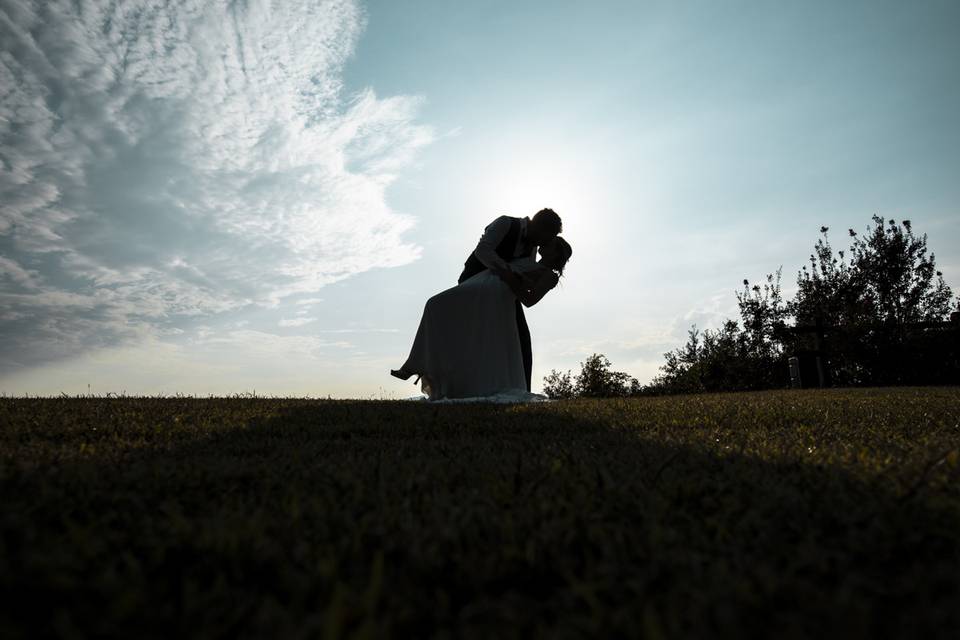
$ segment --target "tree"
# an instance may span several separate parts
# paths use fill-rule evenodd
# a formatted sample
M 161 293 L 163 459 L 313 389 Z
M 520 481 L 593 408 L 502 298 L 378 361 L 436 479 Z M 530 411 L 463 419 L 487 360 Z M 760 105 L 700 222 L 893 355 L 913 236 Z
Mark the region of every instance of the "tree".
M 935 266 L 934 254 L 927 255 L 927 237 L 915 237 L 909 219 L 899 224 L 874 215 L 874 225 L 862 238 L 851 229 L 852 244 L 848 251 L 833 251 L 826 227 L 822 227 L 809 263 L 798 272 L 796 296 L 790 301 L 783 301 L 780 285 L 781 269 L 767 275 L 765 284 L 752 286 L 744 279 L 742 291 L 736 294 L 740 313 L 740 324 L 728 319 L 717 329 L 700 332 L 694 325 L 684 346 L 665 354 L 665 361 L 648 392 L 685 392 L 773 388 L 786 386 L 788 379 L 787 357 L 815 351 L 826 360 L 831 377 L 839 384 L 873 384 L 946 382 L 960 378 L 956 340 L 952 332 L 921 324 L 945 320 L 950 312 L 952 293 Z M 818 327 L 812 331 L 791 331 L 790 318 L 801 327 Z
M 579 397 L 624 397 L 629 395 L 634 381 L 627 373 L 610 370 L 611 363 L 604 355 L 593 353 L 585 362 L 581 363 L 581 371 L 576 380 L 576 392 Z
M 604 355 L 595 353 L 581 363 L 581 372 L 572 380 L 570 370 L 564 373 L 553 370 L 544 378 L 544 392 L 549 398 L 560 399 L 576 397 L 623 397 L 640 394 L 643 389 L 636 379 L 623 372 L 610 371 L 611 362 Z
M 789 304 L 789 313 L 794 317 L 797 324 L 808 324 L 825 323 L 829 320 L 839 324 L 860 323 L 866 312 L 861 303 L 853 269 L 845 260 L 845 252 L 840 250 L 835 258 L 828 236 L 829 227 L 821 227 L 821 238 L 815 243 L 814 253 L 809 256 L 810 268 L 804 266 L 798 273 L 797 282 L 798 290 L 794 298 Z
M 576 396 L 576 390 L 574 384 L 571 379 L 571 373 L 568 369 L 564 374 L 555 370 L 551 370 L 551 373 L 544 378 L 544 394 L 553 399 L 567 399 Z
M 824 357 L 830 378 L 838 385 L 960 383 L 960 342 L 957 328 L 940 325 L 951 314 L 953 295 L 936 266 L 934 254 L 927 251 L 927 236 L 915 236 L 910 220 L 896 221 L 873 216 L 873 224 L 862 237 L 851 229 L 849 250 L 833 251 L 825 225 L 806 266 L 797 271 L 797 292 L 792 300 L 784 301 L 780 285 L 782 266 L 759 285 L 743 279 L 743 289 L 736 294 L 741 320 L 726 319 L 719 328 L 701 331 L 693 324 L 684 345 L 666 353 L 659 374 L 644 388 L 625 373 L 609 371 L 610 361 L 596 353 L 583 363 L 576 380 L 553 371 L 546 379 L 551 397 L 590 396 L 599 397 L 628 395 L 783 388 L 789 384 L 788 357 Z
M 927 257 L 927 236 L 917 237 L 913 234 L 911 222 L 905 219 L 901 226 L 891 219 L 888 226 L 884 226 L 884 218 L 873 215 L 874 227 L 863 239 L 851 230 L 851 236 L 856 238 L 851 249 L 851 262 L 864 302 L 874 319 L 883 323 L 901 326 L 907 323 L 944 320 L 949 313 L 952 294 L 940 271 L 936 270 L 934 253 Z
M 936 268 L 934 254 L 927 255 L 927 236 L 917 237 L 913 234 L 911 222 L 905 219 L 901 226 L 891 219 L 886 225 L 883 217 L 873 216 L 874 225 L 862 239 L 852 228 L 848 232 L 852 240 L 849 265 L 845 260 L 845 252 L 840 250 L 835 258 L 827 236 L 828 227 L 821 227 L 822 238 L 816 243 L 815 253 L 810 256 L 810 271 L 805 266 L 797 275 L 798 292 L 789 307 L 798 324 L 815 323 L 817 319 L 830 324 L 854 325 L 867 323 L 897 325 L 916 322 L 945 320 L 950 311 L 951 291 Z
M 689 330 L 687 343 L 682 347 L 664 354 L 665 361 L 660 374 L 652 382 L 647 392 L 671 393 L 759 389 L 785 385 L 788 377 L 784 343 L 788 340 L 786 321 L 789 315 L 788 307 L 783 300 L 780 287 L 781 269 L 768 275 L 764 284 L 750 286 L 749 280 L 743 279 L 743 291 L 736 293 L 742 326 L 735 320 L 726 319 L 720 327 L 714 330 L 699 331 L 695 325 Z
M 747 279 L 743 280 L 743 291 L 736 294 L 747 348 L 752 356 L 759 359 L 775 360 L 781 358 L 786 334 L 786 321 L 789 317 L 789 310 L 782 297 L 780 284 L 782 267 L 773 274 L 768 274 L 763 285 L 751 285 Z
M 662 373 L 654 378 L 651 384 L 652 388 L 662 392 L 676 393 L 702 391 L 703 387 L 701 377 L 697 368 L 700 359 L 701 347 L 701 333 L 694 324 L 688 332 L 688 340 L 683 346 L 664 354 L 666 362 L 660 367 Z
M 935 266 L 935 256 L 927 253 L 927 236 L 914 236 L 910 220 L 898 222 L 873 215 L 874 224 L 862 238 L 852 228 L 848 232 L 852 240 L 847 264 L 845 251 L 838 251 L 835 258 L 827 236 L 828 227 L 821 227 L 821 236 L 810 259 L 810 270 L 805 267 L 798 273 L 798 291 L 789 308 L 798 325 L 820 325 L 834 328 L 826 331 L 830 369 L 835 382 L 842 385 L 860 384 L 923 383 L 949 376 L 936 352 L 950 347 L 941 335 L 933 334 L 916 323 L 944 321 L 949 314 L 952 292 Z M 794 346 L 800 346 L 802 336 Z

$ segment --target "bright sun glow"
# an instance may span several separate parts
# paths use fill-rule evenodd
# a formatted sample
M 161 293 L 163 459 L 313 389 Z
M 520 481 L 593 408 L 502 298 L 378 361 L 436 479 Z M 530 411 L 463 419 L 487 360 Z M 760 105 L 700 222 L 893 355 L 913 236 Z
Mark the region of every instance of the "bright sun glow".
M 513 158 L 505 162 L 500 159 L 491 161 L 477 203 L 482 211 L 490 212 L 491 219 L 497 215 L 531 216 L 537 211 L 546 207 L 554 209 L 563 219 L 564 228 L 563 235 L 583 250 L 598 242 L 609 227 L 604 214 L 604 196 L 590 172 L 584 167 L 581 159 L 560 153 L 539 152 L 536 156 Z

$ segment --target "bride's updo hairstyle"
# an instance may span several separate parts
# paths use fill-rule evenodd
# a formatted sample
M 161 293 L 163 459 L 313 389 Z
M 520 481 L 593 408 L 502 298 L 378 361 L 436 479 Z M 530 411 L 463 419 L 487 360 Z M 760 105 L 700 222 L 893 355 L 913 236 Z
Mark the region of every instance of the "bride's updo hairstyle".
M 572 249 L 569 243 L 562 237 L 558 235 L 554 240 L 555 249 L 559 255 L 558 264 L 553 267 L 553 270 L 557 272 L 559 276 L 562 276 L 566 264 L 572 256 Z

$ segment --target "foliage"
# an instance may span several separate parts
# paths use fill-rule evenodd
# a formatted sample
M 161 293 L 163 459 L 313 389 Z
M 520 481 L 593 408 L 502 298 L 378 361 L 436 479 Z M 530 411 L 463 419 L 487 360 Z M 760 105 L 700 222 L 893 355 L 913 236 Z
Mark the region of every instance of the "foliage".
M 844 385 L 905 383 L 958 382 L 956 368 L 944 360 L 944 354 L 956 356 L 956 347 L 948 337 L 926 329 L 912 329 L 914 323 L 944 321 L 949 314 L 952 292 L 935 266 L 935 255 L 927 255 L 927 237 L 915 237 L 909 219 L 900 224 L 874 215 L 874 225 L 862 239 L 852 228 L 848 232 L 852 239 L 848 264 L 844 250 L 834 255 L 825 226 L 810 258 L 810 270 L 805 267 L 798 273 L 798 290 L 789 310 L 799 325 L 823 324 L 843 327 L 829 335 L 831 367 L 835 383 Z
M 688 333 L 688 342 L 683 346 L 665 354 L 665 362 L 660 373 L 645 391 L 652 394 L 659 392 L 682 393 L 712 391 L 751 390 L 783 386 L 786 382 L 786 368 L 783 342 L 786 331 L 787 308 L 782 298 L 780 283 L 781 273 L 779 269 L 775 274 L 768 274 L 765 284 L 751 286 L 748 280 L 743 281 L 743 291 L 736 293 L 741 316 L 740 322 L 728 319 L 718 329 L 701 331 L 694 325 Z
M 544 378 L 544 394 L 553 399 L 565 399 L 579 396 L 596 398 L 625 397 L 638 394 L 641 387 L 636 379 L 623 372 L 609 370 L 612 364 L 606 356 L 594 353 L 581 363 L 581 372 L 572 380 L 570 370 L 564 373 L 553 370 Z
M 557 402 L 513 406 L 248 398 L 118 398 L 0 399 L 0 594 L 0 637 L 566 637 L 953 637 L 960 624 L 960 431 L 960 389 L 897 388 L 699 395 Z
M 865 305 L 871 310 L 871 315 L 878 321 L 902 326 L 908 323 L 944 320 L 949 312 L 952 292 L 943 279 L 942 273 L 935 268 L 935 257 L 932 253 L 927 257 L 927 236 L 914 237 L 910 220 L 902 220 L 902 226 L 891 220 L 885 228 L 883 217 L 873 216 L 875 226 L 865 238 L 860 238 L 850 229 L 850 235 L 856 238 L 851 249 L 851 263 Z
M 576 395 L 583 397 L 603 398 L 608 397 L 624 397 L 630 395 L 631 389 L 636 388 L 637 382 L 626 373 L 610 370 L 611 363 L 606 356 L 594 353 L 581 364 L 581 371 L 576 380 Z
M 789 384 L 787 358 L 792 355 L 815 354 L 824 360 L 835 385 L 960 383 L 960 354 L 956 332 L 916 324 L 945 321 L 951 309 L 952 292 L 935 266 L 935 255 L 927 253 L 927 236 L 915 237 L 910 220 L 899 223 L 874 215 L 874 226 L 862 237 L 850 229 L 850 250 L 834 252 L 825 226 L 806 265 L 798 273 L 796 294 L 792 300 L 784 301 L 780 287 L 781 270 L 767 276 L 762 286 L 743 281 L 743 291 L 736 294 L 740 313 L 739 322 L 727 319 L 720 328 L 701 332 L 694 325 L 684 346 L 667 353 L 660 373 L 644 392 L 661 393 L 782 388 Z M 822 343 L 818 344 L 813 332 L 791 332 L 792 326 L 824 327 Z
M 544 383 L 543 390 L 544 394 L 553 399 L 568 399 L 576 396 L 576 384 L 572 381 L 570 369 L 563 373 L 552 369 L 550 373 L 544 377 Z
M 747 279 L 743 280 L 743 291 L 736 294 L 743 327 L 742 333 L 746 352 L 750 356 L 760 361 L 777 361 L 783 356 L 783 342 L 786 336 L 786 322 L 790 314 L 789 309 L 782 297 L 780 282 L 782 269 L 778 269 L 774 274 L 767 274 L 765 283 L 761 286 L 756 284 L 751 287 Z

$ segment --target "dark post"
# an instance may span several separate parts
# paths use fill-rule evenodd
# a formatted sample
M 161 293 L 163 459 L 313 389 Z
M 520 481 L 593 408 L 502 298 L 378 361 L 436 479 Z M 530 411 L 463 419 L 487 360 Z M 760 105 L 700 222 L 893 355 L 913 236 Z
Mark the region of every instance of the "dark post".
M 824 346 L 825 340 L 822 317 L 818 314 L 815 324 L 815 342 L 816 362 L 818 377 L 819 387 L 822 388 L 826 387 L 828 382 L 825 364 Z
M 800 358 L 795 355 L 788 358 L 788 363 L 792 388 L 802 388 L 802 381 L 800 363 Z

